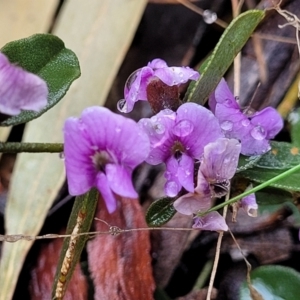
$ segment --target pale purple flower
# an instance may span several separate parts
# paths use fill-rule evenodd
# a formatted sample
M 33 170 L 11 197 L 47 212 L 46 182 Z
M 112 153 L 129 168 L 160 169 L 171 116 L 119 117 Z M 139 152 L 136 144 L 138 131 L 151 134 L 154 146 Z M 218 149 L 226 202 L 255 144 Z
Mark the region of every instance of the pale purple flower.
M 131 112 L 133 108 L 135 103 L 139 100 L 147 101 L 147 87 L 148 83 L 152 80 L 160 79 L 164 83 L 169 86 L 179 85 L 185 83 L 189 80 L 197 80 L 200 76 L 198 72 L 188 67 L 168 67 L 165 61 L 158 59 L 154 59 L 146 66 L 142 68 L 137 70 L 129 76 L 125 85 L 124 91 L 124 95 L 125 99 L 119 101 L 118 105 L 118 109 L 122 112 L 126 113 Z
M 146 162 L 152 165 L 156 165 L 160 163 L 166 163 L 166 169 L 165 176 L 167 180 L 165 187 L 165 192 L 168 196 L 172 197 L 176 196 L 183 186 L 189 192 L 194 191 L 194 159 L 200 159 L 207 144 L 223 136 L 222 132 L 217 119 L 211 112 L 202 106 L 192 103 L 185 103 L 175 112 L 168 109 L 163 110 L 151 118 L 144 118 L 139 121 L 140 127 L 148 134 L 150 141 L 150 152 Z
M 23 110 L 29 110 L 38 111 L 42 109 L 47 103 L 48 90 L 46 82 L 36 75 L 28 72 L 21 68 L 9 62 L 8 58 L 2 53 L 0 53 L 0 112 L 9 115 L 17 115 Z
M 241 148 L 240 144 L 236 139 L 219 138 L 214 142 L 207 144 L 204 148 L 204 152 L 200 167 L 198 171 L 197 184 L 193 191 L 180 197 L 174 202 L 174 206 L 177 211 L 183 214 L 190 215 L 208 210 L 211 206 L 211 197 L 220 197 L 228 193 L 230 185 L 230 179 L 234 176 L 237 166 Z
M 229 89 L 225 80 L 222 79 L 214 92 L 210 97 L 209 102 L 210 107 L 218 119 L 221 127 L 226 137 L 240 140 L 242 145 L 241 153 L 245 155 L 260 155 L 270 150 L 271 148 L 269 141 L 271 139 L 283 128 L 283 122 L 281 117 L 275 109 L 271 107 L 268 107 L 260 111 L 250 115 L 248 115 L 242 111 L 233 95 Z
M 138 196 L 133 186 L 131 178 L 133 169 L 147 158 L 149 151 L 149 141 L 148 137 L 139 127 L 134 121 L 113 113 L 107 109 L 102 107 L 90 107 L 83 111 L 80 119 L 72 117 L 67 119 L 64 126 L 64 148 L 65 162 L 69 191 L 71 195 L 80 195 L 85 193 L 95 186 L 101 193 L 105 201 L 107 208 L 110 213 L 116 209 L 117 205 L 113 192 L 124 197 L 135 198 Z
M 256 197 L 254 193 L 253 193 L 241 199 L 240 202 L 239 201 L 241 207 L 246 211 L 249 216 L 253 217 L 257 217 L 257 215 L 258 205 L 256 201 Z M 246 190 L 246 191 L 253 188 L 252 183 Z
M 195 218 L 193 228 L 205 230 L 216 231 L 227 231 L 228 229 L 228 227 L 226 223 L 224 218 L 217 212 L 213 211 L 202 217 L 199 217 Z

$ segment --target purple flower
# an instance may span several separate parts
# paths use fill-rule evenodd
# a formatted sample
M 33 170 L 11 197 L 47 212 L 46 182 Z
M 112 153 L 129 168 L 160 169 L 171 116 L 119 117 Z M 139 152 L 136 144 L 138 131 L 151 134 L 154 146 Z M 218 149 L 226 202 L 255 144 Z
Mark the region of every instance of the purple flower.
M 177 211 L 183 214 L 190 215 L 208 210 L 211 206 L 211 197 L 220 197 L 228 193 L 230 185 L 230 180 L 234 175 L 237 167 L 241 146 L 239 142 L 235 139 L 219 138 L 214 142 L 210 143 L 204 147 L 204 152 L 200 167 L 198 171 L 197 185 L 193 191 L 180 197 L 174 202 L 174 206 Z
M 164 83 L 169 86 L 179 85 L 185 83 L 189 80 L 196 80 L 200 77 L 199 73 L 188 67 L 168 67 L 165 61 L 159 59 L 155 59 L 149 62 L 147 66 L 137 70 L 129 76 L 125 85 L 124 91 L 124 95 L 125 99 L 119 101 L 118 105 L 118 109 L 122 112 L 126 113 L 131 112 L 133 108 L 135 103 L 139 100 L 148 100 L 147 95 L 147 87 L 148 83 L 152 80 L 160 79 Z
M 224 132 L 226 137 L 240 140 L 242 145 L 241 153 L 245 155 L 259 155 L 265 153 L 271 149 L 269 142 L 283 127 L 283 120 L 274 108 L 268 107 L 251 115 L 248 115 L 242 112 L 239 106 L 227 85 L 226 81 L 222 78 L 214 93 L 210 96 L 209 103 L 211 109 L 215 114 L 219 121 L 221 127 Z
M 29 110 L 38 111 L 42 109 L 47 103 L 48 90 L 46 82 L 36 75 L 32 74 L 13 64 L 12 65 L 4 54 L 0 53 L 0 112 L 9 115 L 17 115 L 23 110 Z
M 195 218 L 193 228 L 205 230 L 216 231 L 227 231 L 228 229 L 228 227 L 226 223 L 224 218 L 217 212 L 213 211 L 202 217 L 199 217 Z
M 256 200 L 256 197 L 254 193 L 245 197 L 240 200 L 240 206 L 246 211 L 249 216 L 253 217 L 257 217 L 257 213 L 258 207 Z M 246 190 L 246 191 L 253 188 L 252 183 Z
M 124 197 L 135 198 L 138 196 L 133 186 L 131 178 L 133 169 L 139 164 L 143 162 L 148 155 L 149 151 L 149 140 L 147 136 L 138 126 L 134 121 L 113 113 L 107 109 L 102 107 L 90 107 L 83 111 L 80 119 L 72 117 L 67 119 L 64 126 L 64 148 L 66 171 L 68 181 L 69 191 L 71 195 L 80 195 L 85 193 L 93 187 L 97 187 L 104 199 L 109 213 L 113 212 L 118 207 L 113 192 Z
M 185 103 L 175 112 L 167 109 L 163 110 L 151 118 L 144 118 L 139 121 L 139 126 L 148 134 L 150 141 L 150 152 L 146 162 L 152 165 L 156 165 L 164 162 L 166 165 L 166 171 L 165 176 L 167 180 L 165 187 L 165 191 L 168 196 L 172 197 L 176 196 L 183 186 L 187 191 L 194 192 L 194 159 L 200 159 L 207 144 L 223 136 L 218 121 L 210 111 L 203 107 L 194 103 Z

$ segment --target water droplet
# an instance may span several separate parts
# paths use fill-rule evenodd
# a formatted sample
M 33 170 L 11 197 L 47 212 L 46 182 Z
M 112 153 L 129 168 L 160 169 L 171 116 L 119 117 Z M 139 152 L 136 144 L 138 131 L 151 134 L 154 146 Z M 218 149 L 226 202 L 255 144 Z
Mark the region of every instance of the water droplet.
M 222 130 L 229 131 L 231 131 L 233 127 L 233 123 L 230 121 L 225 121 L 220 124 Z
M 126 90 L 130 90 L 132 85 L 136 79 L 138 75 L 139 74 L 141 69 L 137 69 L 139 70 L 134 71 L 128 78 L 125 84 L 125 90 L 128 89 Z
M 157 116 L 153 116 L 152 118 L 151 116 L 151 120 L 154 124 L 154 122 L 157 122 Z
M 255 126 L 251 131 L 251 133 L 250 131 L 252 137 L 257 140 L 263 140 L 266 136 L 266 131 L 262 127 L 258 125 L 259 126 Z
M 179 188 L 177 183 L 173 181 L 168 181 L 170 182 L 167 182 L 165 186 L 165 190 L 166 194 L 170 197 L 174 197 L 178 194 Z
M 118 101 L 117 106 L 118 110 L 123 113 L 127 113 L 128 112 L 127 103 L 125 99 L 122 99 Z
M 242 126 L 246 127 L 250 124 L 250 120 L 249 119 L 245 119 L 241 121 Z
M 156 133 L 161 134 L 163 134 L 165 131 L 165 126 L 163 124 L 157 123 L 153 126 L 153 127 Z
M 64 152 L 60 152 L 59 154 L 59 158 L 62 160 L 66 159 L 65 158 Z
M 177 136 L 180 137 L 184 137 L 189 135 L 193 130 L 194 129 L 194 125 L 188 120 L 182 120 L 178 123 L 177 123 L 173 129 L 173 133 Z
M 232 101 L 229 99 L 225 99 L 223 103 L 224 105 L 225 106 L 231 108 L 232 106 Z
M 210 10 L 204 10 L 203 15 L 203 19 L 205 23 L 210 24 L 214 23 L 217 19 L 217 14 L 214 12 Z
M 181 71 L 179 74 L 180 79 L 181 78 L 183 77 L 183 73 Z
M 185 173 L 186 176 L 190 176 L 191 174 L 192 173 L 188 170 L 186 170 Z
M 121 128 L 120 127 L 116 127 L 115 130 L 118 134 L 119 133 L 121 132 Z

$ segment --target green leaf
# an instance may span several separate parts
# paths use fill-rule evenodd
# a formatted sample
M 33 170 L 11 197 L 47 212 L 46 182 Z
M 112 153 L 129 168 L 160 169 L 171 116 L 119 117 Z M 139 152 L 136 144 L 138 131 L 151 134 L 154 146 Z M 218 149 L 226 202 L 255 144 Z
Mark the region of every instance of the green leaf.
M 221 79 L 232 63 L 237 54 L 239 53 L 257 26 L 264 17 L 265 15 L 264 11 L 258 10 L 250 10 L 240 15 L 232 21 L 224 32 L 210 57 L 205 62 L 206 66 L 205 68 L 200 68 L 200 72 L 203 69 L 200 79 L 194 84 L 193 88 L 189 89 L 184 100 L 204 104 L 213 90 L 214 90 Z
M 263 183 L 279 175 L 285 171 L 286 170 L 266 169 L 256 167 L 239 173 L 239 175 L 240 175 L 252 181 L 260 183 Z M 300 171 L 298 171 L 284 178 L 279 180 L 274 183 L 270 184 L 270 186 L 274 187 L 288 190 L 293 191 L 300 191 Z
M 63 41 L 51 34 L 37 34 L 30 37 L 11 42 L 5 45 L 1 50 L 9 59 L 13 63 L 17 64 L 26 70 L 39 76 L 44 79 L 47 83 L 49 91 L 48 102 L 47 106 L 38 112 L 28 111 L 24 111 L 20 114 L 9 118 L 0 124 L 3 126 L 9 126 L 27 122 L 38 117 L 59 102 L 67 92 L 72 82 L 80 76 L 80 69 L 78 60 L 75 54 L 70 50 L 65 48 Z
M 291 130 L 290 132 L 291 134 L 292 144 L 297 147 L 300 147 L 300 108 L 298 108 L 290 113 L 288 117 L 289 122 L 291 126 Z
M 300 274 L 291 268 L 277 265 L 269 265 L 260 267 L 251 272 L 251 281 L 252 285 L 257 292 L 265 299 L 284 300 L 298 300 L 300 293 Z M 244 282 L 240 289 L 240 295 L 239 299 L 244 300 L 252 300 L 247 284 Z
M 236 173 L 243 171 L 248 170 L 246 169 L 252 168 L 255 164 L 257 162 L 260 160 L 261 156 L 248 156 L 240 155 L 237 169 Z
M 175 215 L 176 211 L 173 205 L 173 203 L 172 198 L 166 197 L 157 200 L 151 204 L 147 211 L 146 216 L 146 221 L 149 227 L 157 227 L 161 226 L 167 222 Z
M 52 291 L 52 299 L 61 299 L 57 296 L 56 291 L 59 285 L 63 285 L 62 290 L 63 295 L 69 282 L 72 276 L 74 269 L 80 258 L 81 253 L 83 249 L 88 238 L 89 235 L 73 236 L 70 244 L 70 237 L 64 239 L 63 247 L 61 252 L 59 261 L 56 272 L 55 279 Z M 93 219 L 98 201 L 99 195 L 98 191 L 94 188 L 87 193 L 83 195 L 76 197 L 72 211 L 69 220 L 66 232 L 66 234 L 77 234 L 89 232 Z M 66 255 L 67 249 L 69 252 L 68 258 L 72 257 L 70 262 L 68 260 L 69 266 L 68 270 L 63 273 L 61 272 L 62 266 Z
M 289 143 L 272 141 L 271 144 L 272 149 L 263 155 L 261 157 L 254 165 L 259 168 L 274 169 L 282 170 L 291 168 L 300 164 L 300 149 L 293 145 Z

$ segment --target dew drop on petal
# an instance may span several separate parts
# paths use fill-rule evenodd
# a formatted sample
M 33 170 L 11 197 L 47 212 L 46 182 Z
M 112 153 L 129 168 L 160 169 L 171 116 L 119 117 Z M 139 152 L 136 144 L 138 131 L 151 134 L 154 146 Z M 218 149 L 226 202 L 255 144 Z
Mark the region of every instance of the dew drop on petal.
M 250 120 L 249 119 L 245 119 L 241 121 L 242 126 L 246 127 L 250 124 Z
M 62 160 L 66 159 L 65 158 L 65 156 L 64 152 L 60 152 L 59 154 L 59 158 Z
M 118 110 L 123 113 L 127 113 L 128 112 L 126 100 L 124 99 L 122 99 L 118 101 L 117 106 Z
M 233 123 L 230 121 L 225 121 L 220 124 L 221 129 L 227 131 L 231 131 L 233 127 Z
M 205 23 L 210 24 L 214 23 L 217 19 L 217 14 L 214 12 L 210 10 L 204 10 L 203 15 L 203 19 Z
M 165 126 L 163 124 L 157 123 L 153 126 L 153 127 L 156 133 L 161 134 L 163 134 L 165 131 Z
M 252 129 L 250 133 L 253 138 L 257 140 L 262 140 L 266 137 L 266 133 L 264 129 L 263 127 L 259 126 L 260 125 L 256 126 Z
M 118 134 L 119 133 L 121 132 L 121 128 L 120 127 L 116 127 L 115 130 Z
M 184 137 L 189 135 L 193 130 L 194 129 L 194 125 L 188 120 L 182 120 L 178 123 L 177 123 L 173 129 L 173 133 L 177 136 L 180 137 Z
M 139 70 L 134 71 L 128 78 L 125 84 L 125 89 L 130 90 L 132 85 L 136 79 L 141 69 L 137 69 Z
M 173 181 L 168 181 L 170 182 L 167 182 L 165 186 L 165 190 L 166 194 L 170 197 L 175 197 L 178 193 L 179 188 L 177 183 Z

